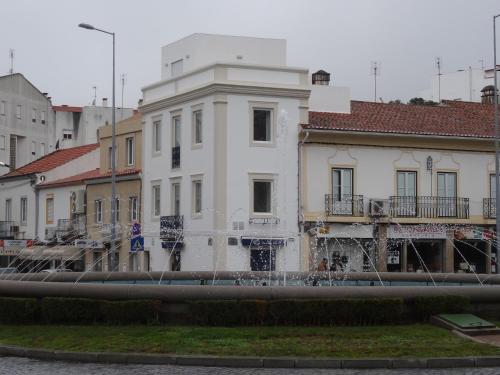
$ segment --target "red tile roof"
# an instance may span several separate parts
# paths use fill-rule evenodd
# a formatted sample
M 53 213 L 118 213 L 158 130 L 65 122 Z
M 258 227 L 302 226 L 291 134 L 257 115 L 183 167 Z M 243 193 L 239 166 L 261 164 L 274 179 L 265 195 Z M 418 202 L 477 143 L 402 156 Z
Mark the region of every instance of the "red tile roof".
M 92 170 L 88 171 L 75 175 L 53 181 L 42 183 L 36 186 L 39 188 L 53 188 L 57 187 L 84 184 L 86 180 L 89 180 L 103 178 L 111 176 L 111 171 L 101 174 L 99 168 Z M 128 170 L 117 171 L 116 176 L 130 175 L 140 173 L 141 169 L 126 169 Z
M 133 168 L 129 169 L 128 169 L 116 171 L 116 176 L 121 176 L 137 174 L 141 172 L 141 169 Z M 111 177 L 111 171 L 109 170 L 104 173 L 97 176 L 91 178 L 87 178 L 87 180 L 101 178 L 107 178 Z
M 62 105 L 60 106 L 52 106 L 53 110 L 56 112 L 82 112 L 82 107 L 72 106 Z
M 301 125 L 305 129 L 365 132 L 427 135 L 432 136 L 444 136 L 490 138 L 494 136 L 493 122 L 494 114 L 494 106 L 485 104 L 455 101 L 445 101 L 440 105 L 432 106 L 422 105 L 390 104 L 355 101 L 351 101 L 351 114 L 309 111 L 309 123 Z
M 80 157 L 99 148 L 99 143 L 87 145 L 64 149 L 57 150 L 45 156 L 19 168 L 1 177 L 1 178 L 24 175 L 49 171 L 55 168 L 65 164 L 70 161 Z

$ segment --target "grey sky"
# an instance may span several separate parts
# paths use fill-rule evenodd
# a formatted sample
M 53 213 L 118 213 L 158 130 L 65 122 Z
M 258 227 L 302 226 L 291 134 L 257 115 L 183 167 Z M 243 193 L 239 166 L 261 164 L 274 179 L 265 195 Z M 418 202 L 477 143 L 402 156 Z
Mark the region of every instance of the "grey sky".
M 93 95 L 92 86 L 96 85 L 98 98 L 111 97 L 111 38 L 103 34 L 78 28 L 77 23 L 85 22 L 117 33 L 117 105 L 121 104 L 119 78 L 121 73 L 127 73 L 124 105 L 135 106 L 141 95 L 139 88 L 160 79 L 160 47 L 195 32 L 282 38 L 288 39 L 288 65 L 306 67 L 312 71 L 321 68 L 331 72 L 335 86 L 350 86 L 353 99 L 369 100 L 373 99 L 373 79 L 370 75 L 370 62 L 374 60 L 382 63 L 378 94 L 385 100 L 398 98 L 407 100 L 429 85 L 431 75 L 435 74 L 435 56 L 442 56 L 444 72 L 480 65 L 479 60 L 483 60 L 486 67 L 492 66 L 492 15 L 500 13 L 500 0 L 338 0 L 184 0 L 180 1 L 80 0 L 55 0 L 39 1 L 17 0 L 2 3 L 0 73 L 7 74 L 9 69 L 9 48 L 15 48 L 14 71 L 22 73 L 43 91 L 48 91 L 55 104 L 84 105 L 90 103 Z

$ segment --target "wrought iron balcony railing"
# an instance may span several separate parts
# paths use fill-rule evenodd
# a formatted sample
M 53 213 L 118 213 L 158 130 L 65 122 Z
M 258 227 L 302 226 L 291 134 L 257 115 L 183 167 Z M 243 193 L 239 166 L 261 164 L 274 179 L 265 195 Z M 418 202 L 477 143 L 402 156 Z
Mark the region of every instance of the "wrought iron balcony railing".
M 0 221 L 0 239 L 13 238 L 17 237 L 19 233 L 19 226 L 16 222 L 12 221 Z
M 484 198 L 483 201 L 483 217 L 487 219 L 495 219 L 496 217 L 496 198 Z
M 389 201 L 390 208 L 389 210 L 390 216 L 403 218 L 407 217 L 428 218 L 448 218 L 469 219 L 469 198 L 451 197 L 423 196 L 390 196 Z
M 362 195 L 346 195 L 339 197 L 332 194 L 325 194 L 325 210 L 327 216 L 353 216 L 360 217 L 364 216 L 364 201 Z
M 173 147 L 172 150 L 172 168 L 180 168 L 180 147 Z
M 160 238 L 165 240 L 172 239 L 177 239 L 183 237 L 183 216 L 179 215 L 172 215 L 168 216 L 161 216 L 160 221 Z

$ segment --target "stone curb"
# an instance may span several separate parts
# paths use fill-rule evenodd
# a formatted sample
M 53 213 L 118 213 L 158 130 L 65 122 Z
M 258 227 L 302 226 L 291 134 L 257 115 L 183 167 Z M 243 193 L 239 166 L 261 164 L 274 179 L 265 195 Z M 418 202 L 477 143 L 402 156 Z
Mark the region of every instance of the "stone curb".
M 414 358 L 402 359 L 380 358 L 367 359 L 301 358 L 277 357 L 272 358 L 242 357 L 224 357 L 185 355 L 179 356 L 156 354 L 130 353 L 96 352 L 75 352 L 26 348 L 21 347 L 0 345 L 0 357 L 22 357 L 43 360 L 93 363 L 135 364 L 192 366 L 248 368 L 347 368 L 351 369 L 396 368 L 400 369 L 409 368 L 449 368 L 496 367 L 500 366 L 500 356 L 484 357 L 444 358 L 424 358 L 420 359 Z

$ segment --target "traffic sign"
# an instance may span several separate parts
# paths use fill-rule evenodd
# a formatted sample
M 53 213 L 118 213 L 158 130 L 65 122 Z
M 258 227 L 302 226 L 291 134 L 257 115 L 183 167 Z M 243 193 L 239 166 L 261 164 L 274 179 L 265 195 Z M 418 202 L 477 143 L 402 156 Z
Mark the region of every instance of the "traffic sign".
M 130 250 L 131 252 L 144 251 L 144 237 L 140 236 L 139 236 L 131 239 L 131 246 Z
M 141 233 L 141 224 L 139 223 L 133 223 L 132 225 L 131 234 L 132 232 L 132 237 L 139 236 Z

